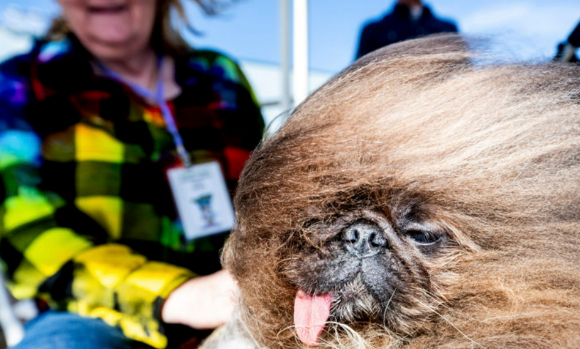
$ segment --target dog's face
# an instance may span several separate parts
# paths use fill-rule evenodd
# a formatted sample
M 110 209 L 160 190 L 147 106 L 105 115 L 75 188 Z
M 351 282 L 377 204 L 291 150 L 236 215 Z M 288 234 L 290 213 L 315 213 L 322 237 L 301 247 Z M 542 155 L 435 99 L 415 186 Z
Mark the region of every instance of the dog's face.
M 281 274 L 298 289 L 294 312 L 294 321 L 301 340 L 309 345 L 317 343 L 318 332 L 327 320 L 339 323 L 352 324 L 359 322 L 373 322 L 383 324 L 395 332 L 413 334 L 441 299 L 441 283 L 438 279 L 437 266 L 457 249 L 457 245 L 443 227 L 429 218 L 430 210 L 415 199 L 382 208 L 343 208 L 341 214 L 336 215 L 332 209 L 332 215 L 321 220 L 313 220 L 304 224 L 304 234 L 306 238 L 292 248 L 289 259 L 281 263 Z M 314 315 L 311 309 L 316 309 Z
M 578 68 L 558 66 L 486 66 L 474 64 L 457 37 L 442 37 L 402 43 L 362 59 L 319 90 L 294 112 L 286 124 L 256 150 L 246 167 L 236 195 L 238 224 L 225 250 L 224 261 L 241 285 L 241 317 L 256 342 L 271 349 L 305 346 L 407 348 L 440 347 L 554 347 L 580 342 L 580 275 L 574 266 L 580 261 L 580 140 L 580 116 L 578 90 L 573 81 L 580 82 Z

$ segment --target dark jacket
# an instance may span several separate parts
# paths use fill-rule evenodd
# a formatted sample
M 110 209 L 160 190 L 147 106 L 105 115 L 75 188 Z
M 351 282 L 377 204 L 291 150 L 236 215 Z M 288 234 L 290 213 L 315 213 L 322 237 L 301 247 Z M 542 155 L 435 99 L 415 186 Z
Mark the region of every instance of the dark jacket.
M 446 32 L 457 32 L 458 30 L 454 23 L 436 18 L 428 6 L 424 6 L 422 15 L 415 21 L 411 16 L 410 10 L 406 5 L 396 4 L 391 12 L 384 16 L 382 19 L 365 24 L 361 32 L 358 48 L 356 56 L 357 59 L 368 53 L 380 48 L 397 42 L 431 34 Z
M 568 38 L 568 43 L 577 48 L 580 47 L 580 23 L 578 23 L 578 24 Z

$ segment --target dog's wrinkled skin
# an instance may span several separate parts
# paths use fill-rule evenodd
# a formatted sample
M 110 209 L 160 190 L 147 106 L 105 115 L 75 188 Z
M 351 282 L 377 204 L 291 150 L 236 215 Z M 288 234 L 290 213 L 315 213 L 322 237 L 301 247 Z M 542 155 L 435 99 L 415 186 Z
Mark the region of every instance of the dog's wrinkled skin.
M 460 39 L 452 35 L 402 42 L 362 58 L 310 96 L 279 130 L 257 149 L 245 168 L 235 201 L 239 222 L 224 252 L 224 263 L 239 282 L 241 320 L 256 346 L 271 348 L 296 348 L 305 346 L 298 337 L 293 315 L 298 292 L 312 296 L 330 295 L 330 316 L 318 340 L 318 347 L 367 348 L 580 348 L 580 68 L 550 64 L 490 64 L 484 59 L 474 60 Z

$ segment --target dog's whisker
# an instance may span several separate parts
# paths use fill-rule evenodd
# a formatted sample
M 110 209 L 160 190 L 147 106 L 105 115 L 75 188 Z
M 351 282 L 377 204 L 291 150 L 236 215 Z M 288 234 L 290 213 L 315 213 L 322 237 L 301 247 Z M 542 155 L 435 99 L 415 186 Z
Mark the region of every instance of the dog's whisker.
M 383 317 L 383 323 L 386 327 L 386 314 L 393 298 L 396 292 L 396 289 L 394 289 L 389 300 L 384 308 Z

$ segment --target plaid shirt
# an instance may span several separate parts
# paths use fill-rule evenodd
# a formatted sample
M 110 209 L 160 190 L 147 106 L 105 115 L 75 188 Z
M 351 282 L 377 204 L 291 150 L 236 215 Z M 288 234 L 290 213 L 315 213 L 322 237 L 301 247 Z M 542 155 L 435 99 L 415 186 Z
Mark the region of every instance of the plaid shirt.
M 57 42 L 39 42 L 29 54 L 14 58 L 0 65 L 0 250 L 10 280 L 9 287 L 15 298 L 41 298 L 54 308 L 76 312 L 82 315 L 101 318 L 111 325 L 119 326 L 127 336 L 159 348 L 168 345 L 160 319 L 160 308 L 165 297 L 180 284 L 197 274 L 207 274 L 219 268 L 218 250 L 223 242 L 224 235 L 189 241 L 185 240 L 165 176 L 165 169 L 179 163 L 172 138 L 167 131 L 159 108 L 150 106 L 127 87 L 115 81 L 94 74 L 86 52 L 73 37 Z M 195 50 L 187 56 L 175 58 L 176 81 L 183 92 L 169 103 L 186 147 L 195 162 L 219 160 L 229 187 L 233 190 L 244 163 L 262 137 L 263 123 L 257 103 L 243 74 L 232 60 L 216 52 Z

